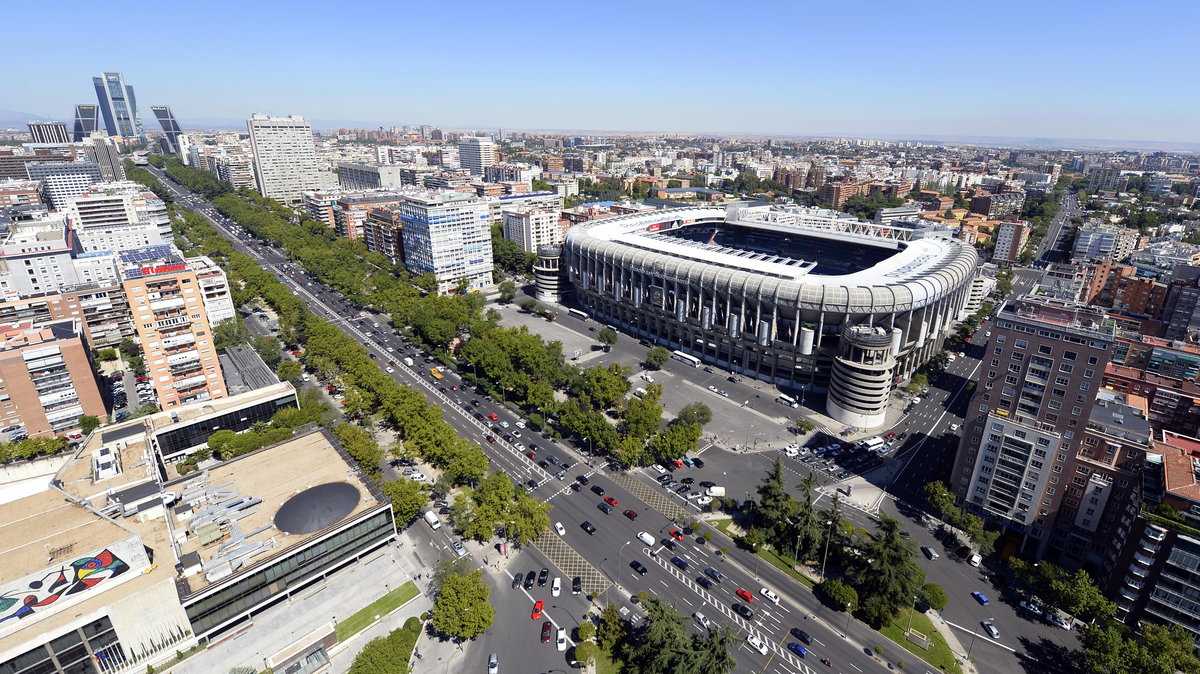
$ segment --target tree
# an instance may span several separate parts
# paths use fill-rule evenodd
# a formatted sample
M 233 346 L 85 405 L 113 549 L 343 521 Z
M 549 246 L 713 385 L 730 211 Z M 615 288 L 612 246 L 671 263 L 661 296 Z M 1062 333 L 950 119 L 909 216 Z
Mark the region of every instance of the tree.
M 914 562 L 915 550 L 909 539 L 901 536 L 900 522 L 884 514 L 880 514 L 874 536 L 862 546 L 862 555 L 851 567 L 850 574 L 863 601 L 864 617 L 877 629 L 902 607 L 910 604 L 921 583 L 923 574 Z
M 664 347 L 660 346 L 654 346 L 647 351 L 646 362 L 649 367 L 656 370 L 661 369 L 668 361 L 671 355 L 670 351 Z
M 709 629 L 706 634 L 693 634 L 691 649 L 693 656 L 692 667 L 685 671 L 691 671 L 697 674 L 725 674 L 735 669 L 737 664 L 730 653 L 735 644 L 735 638 L 727 625 L 713 629 Z
M 618 334 L 611 328 L 606 327 L 601 329 L 597 335 L 597 341 L 604 345 L 606 352 L 618 341 Z
M 118 349 L 124 357 L 129 357 L 141 353 L 140 344 L 132 338 L 126 336 L 119 344 Z
M 656 595 L 641 602 L 646 615 L 645 620 L 635 631 L 622 650 L 622 658 L 628 670 L 650 674 L 665 674 L 687 670 L 686 663 L 692 659 L 691 640 L 685 626 L 685 617 Z
M 601 612 L 597 635 L 597 644 L 603 650 L 609 652 L 627 636 L 626 624 L 619 613 L 614 603 L 609 602 Z
M 948 595 L 942 587 L 936 584 L 929 583 L 922 586 L 920 595 L 925 604 L 931 608 L 938 611 L 943 610 L 948 603 Z
M 831 579 L 817 584 L 814 588 L 815 592 L 825 597 L 830 604 L 844 611 L 848 605 L 851 611 L 858 607 L 858 593 L 850 586 L 839 580 Z
M 1083 669 L 1094 674 L 1172 674 L 1176 671 L 1171 661 L 1128 637 L 1128 628 L 1114 621 L 1105 621 L 1099 624 L 1091 626 L 1080 634 L 1081 650 L 1076 653 L 1076 657 Z M 1190 646 L 1190 640 L 1183 642 Z
M 250 339 L 251 334 L 239 314 L 233 317 L 222 321 L 216 325 L 213 331 L 214 337 L 214 343 L 217 349 L 223 350 L 234 344 L 247 343 Z
M 421 633 L 422 625 L 416 617 L 409 617 L 401 628 L 394 630 L 386 636 L 373 639 L 365 645 L 355 658 L 348 671 L 349 674 L 406 674 L 410 672 L 408 662 Z
M 468 556 L 440 559 L 436 562 L 430 577 L 430 587 L 434 594 L 439 594 L 447 578 L 453 575 L 460 576 L 465 576 L 471 572 L 471 561 Z
M 516 295 L 517 289 L 515 283 L 510 280 L 505 280 L 498 285 L 499 301 L 503 303 L 508 303 L 512 301 Z
M 1200 674 L 1200 662 L 1192 651 L 1193 641 L 1190 634 L 1179 624 L 1163 625 L 1150 622 L 1142 622 L 1142 635 L 1147 651 L 1155 655 L 1159 661 L 1167 665 L 1171 671 L 1180 671 L 1186 674 Z
M 945 484 L 939 481 L 933 481 L 923 485 L 922 492 L 927 502 L 945 519 L 956 525 L 961 511 L 955 504 L 955 497 L 949 491 Z
M 383 493 L 391 501 L 396 521 L 402 525 L 406 525 L 416 519 L 420 514 L 428 499 L 423 486 L 414 480 L 401 480 L 384 482 L 381 486 Z
M 282 360 L 276 368 L 276 374 L 281 381 L 289 381 L 295 384 L 300 381 L 302 374 L 302 367 L 299 362 L 292 360 Z
M 582 622 L 577 629 L 577 639 L 580 641 L 588 641 L 594 638 L 596 634 L 596 626 L 591 620 Z
M 702 427 L 712 420 L 712 413 L 710 408 L 705 404 L 701 402 L 695 402 L 685 405 L 680 411 L 677 418 L 678 423 L 691 424 L 695 424 Z
M 146 372 L 146 369 L 143 357 L 139 356 L 128 356 L 125 361 L 130 370 L 137 376 L 145 376 Z
M 483 579 L 481 570 L 477 569 L 468 576 L 450 575 L 446 577 L 434 603 L 431 620 L 434 629 L 443 634 L 461 640 L 472 639 L 482 634 L 493 626 L 495 611 L 489 602 L 490 590 Z
M 78 422 L 81 433 L 86 436 L 96 429 L 100 425 L 100 421 L 97 416 L 84 414 L 79 417 Z
M 280 341 L 270 336 L 259 336 L 252 339 L 252 345 L 256 352 L 268 367 L 274 367 L 281 361 L 281 346 Z
M 535 299 L 529 298 L 521 301 L 518 305 L 520 309 L 528 313 L 537 313 L 539 306 Z
M 95 358 L 96 362 L 108 362 L 116 360 L 118 357 L 116 350 L 109 348 L 106 348 L 96 351 Z
M 577 644 L 575 648 L 575 660 L 585 666 L 590 666 L 595 663 L 596 655 L 596 643 L 589 641 L 584 641 Z

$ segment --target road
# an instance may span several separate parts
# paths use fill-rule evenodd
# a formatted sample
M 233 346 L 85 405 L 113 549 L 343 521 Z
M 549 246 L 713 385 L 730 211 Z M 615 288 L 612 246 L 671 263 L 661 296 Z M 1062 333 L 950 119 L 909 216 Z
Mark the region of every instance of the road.
M 165 185 L 233 241 L 235 249 L 252 257 L 307 301 L 312 310 L 354 336 L 383 367 L 390 367 L 398 381 L 414 386 L 443 407 L 446 419 L 462 436 L 480 441 L 493 465 L 521 483 L 536 480 L 535 496 L 554 505 L 552 520 L 563 524 L 565 535 L 550 534 L 503 559 L 494 547 L 474 552 L 489 571 L 498 626 L 467 649 L 467 669 L 482 671 L 489 652 L 499 652 L 506 667 L 522 671 L 546 671 L 566 665 L 570 656 L 538 642 L 541 620 L 522 627 L 535 598 L 546 601 L 546 619 L 573 630 L 590 607 L 612 600 L 631 617 L 640 614 L 636 599 L 639 590 L 663 597 L 687 616 L 698 609 L 710 618 L 731 625 L 738 634 L 759 634 L 770 650 L 763 656 L 743 644 L 735 654 L 741 671 L 803 672 L 814 656 L 832 658 L 833 666 L 820 671 L 860 672 L 880 664 L 863 646 L 887 642 L 868 628 L 824 606 L 782 572 L 736 549 L 725 556 L 701 539 L 688 537 L 674 552 L 664 550 L 667 529 L 679 527 L 698 512 L 693 503 L 660 489 L 644 472 L 616 473 L 588 463 L 590 457 L 578 449 L 518 428 L 519 417 L 478 391 L 465 391 L 456 373 L 443 368 L 444 380 L 433 381 L 424 354 L 389 327 L 384 316 L 365 313 L 291 263 L 280 251 L 251 238 L 194 195 L 187 195 L 156 168 L 149 167 Z M 973 342 L 894 430 L 905 434 L 893 460 L 907 462 L 890 486 L 893 495 L 912 502 L 932 470 L 939 469 L 958 445 L 949 424 L 959 423 L 967 402 L 964 386 L 973 379 L 986 338 L 982 327 Z M 748 494 L 774 458 L 775 451 L 743 454 L 706 445 L 707 468 L 677 472 L 677 476 L 742 486 Z M 979 588 L 978 572 L 944 555 L 926 568 L 930 582 L 942 583 L 952 598 L 946 619 L 967 633 L 978 630 L 977 613 L 959 607 L 965 587 Z M 973 648 L 1006 657 L 1005 663 L 980 662 L 980 671 L 1013 671 L 1011 645 L 1018 638 L 1043 639 L 1049 628 L 1024 623 L 993 605 L 1002 640 L 979 639 Z M 740 398 L 751 408 L 740 413 L 772 417 L 778 413 L 753 382 L 727 381 L 730 413 L 736 416 Z M 670 363 L 666 374 L 697 390 L 694 399 L 728 374 Z M 545 587 L 511 589 L 512 573 L 549 568 L 551 580 Z M 809 659 L 802 662 L 786 649 L 792 628 L 804 629 L 814 638 Z M 625 338 L 604 357 L 637 364 L 644 356 L 644 348 Z M 731 612 L 739 586 L 753 595 L 754 620 L 747 621 Z M 586 338 L 596 323 L 564 315 L 556 323 Z M 430 533 L 429 545 L 449 556 L 450 526 Z M 726 580 L 706 590 L 695 582 L 709 566 L 720 570 Z M 601 497 L 589 489 L 598 486 L 619 504 L 610 515 L 598 509 Z M 860 526 L 873 527 L 872 514 L 848 510 L 847 515 Z M 897 646 L 887 645 L 883 657 L 890 661 L 912 658 Z M 575 475 L 587 476 L 590 485 L 577 493 L 568 487 Z M 571 466 L 558 480 L 556 464 L 537 465 L 551 456 Z M 570 594 L 572 577 L 586 578 L 585 593 Z M 758 593 L 767 586 L 782 598 L 776 607 Z M 552 598 L 550 588 L 555 575 L 562 578 L 564 593 Z M 796 475 L 807 474 L 807 466 L 794 459 L 787 464 Z M 887 504 L 891 509 L 910 525 L 912 512 Z M 922 545 L 933 543 L 922 528 L 912 532 Z M 649 570 L 644 577 L 629 567 L 635 558 Z M 656 542 L 650 546 L 638 541 L 637 532 L 647 532 Z M 669 562 L 674 555 L 687 563 L 686 573 Z M 598 529 L 592 536 L 579 526 L 587 520 Z M 589 604 L 587 590 L 600 592 L 595 604 Z M 628 508 L 638 515 L 633 521 L 620 513 Z M 405 356 L 415 359 L 412 369 L 403 365 Z

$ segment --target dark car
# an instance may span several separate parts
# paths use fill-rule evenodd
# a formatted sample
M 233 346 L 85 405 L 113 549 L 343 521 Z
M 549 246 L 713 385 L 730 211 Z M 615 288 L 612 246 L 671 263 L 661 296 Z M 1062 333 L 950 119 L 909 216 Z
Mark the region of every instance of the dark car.
M 660 541 L 663 546 L 672 551 L 676 550 L 676 543 L 672 540 L 668 538 L 665 538 Z
M 645 575 L 648 571 L 646 567 L 639 561 L 634 560 L 630 562 L 630 567 L 640 575 Z
M 538 462 L 539 467 L 546 469 L 549 467 L 549 463 L 545 460 L 542 460 Z
M 548 573 L 549 573 L 547 568 L 543 568 L 539 574 L 537 583 L 539 587 L 545 586 L 548 578 Z
M 533 490 L 537 489 L 539 485 L 537 481 L 533 479 L 529 479 L 526 483 L 529 487 L 532 491 Z
M 754 611 L 744 604 L 740 603 L 734 603 L 731 607 L 734 611 L 747 620 L 752 620 L 754 617 Z
M 512 583 L 512 589 L 515 590 L 519 588 L 522 584 L 523 574 L 518 571 L 514 576 Z
M 559 463 L 559 459 L 557 457 L 550 455 L 549 454 L 546 458 L 549 462 L 556 465 Z
M 685 484 L 686 485 L 682 485 L 675 489 L 676 494 L 685 494 L 690 491 L 690 486 Z
M 578 492 L 582 490 L 582 486 L 577 482 L 570 484 L 570 487 L 573 491 Z
M 792 628 L 790 631 L 791 635 L 793 636 L 801 642 L 807 645 L 812 645 L 812 638 L 808 633 L 798 628 Z
M 603 488 L 598 485 L 594 485 L 596 486 L 592 486 L 591 491 L 595 493 L 600 496 L 604 496 L 605 492 Z
M 705 569 L 704 573 L 715 581 L 719 583 L 724 580 L 724 576 L 714 568 L 710 567 Z
M 703 460 L 699 458 L 695 458 L 692 460 L 695 468 L 699 469 L 703 468 L 705 464 Z
M 580 594 L 582 590 L 582 582 L 581 577 L 573 577 L 572 584 L 572 593 L 576 595 Z
M 696 578 L 695 582 L 700 585 L 706 589 L 710 589 L 713 587 L 713 583 L 707 578 L 702 576 Z
M 552 625 L 550 621 L 545 621 L 542 626 L 541 633 L 541 643 L 548 643 L 550 640 L 552 628 Z
M 787 647 L 790 651 L 796 655 L 801 658 L 806 658 L 807 651 L 805 647 L 797 643 L 793 642 L 788 642 Z
M 597 504 L 598 509 L 607 514 L 611 514 L 613 508 L 605 502 Z
M 584 475 L 578 475 L 576 479 L 580 484 L 585 485 L 589 484 L 589 479 Z
M 529 571 L 526 576 L 524 582 L 524 588 L 528 590 L 533 588 L 536 580 L 536 571 Z
M 628 509 L 622 513 L 630 520 L 636 520 L 638 516 L 637 512 L 631 509 Z
M 713 482 L 709 481 L 700 481 L 699 486 L 703 488 L 709 488 L 717 485 Z
M 584 521 L 580 525 L 582 529 L 590 535 L 594 535 L 598 529 L 588 521 Z
M 695 482 L 694 478 L 690 477 L 686 477 L 682 479 L 681 478 L 680 482 L 685 485 L 691 485 Z
M 672 557 L 670 561 L 682 570 L 686 571 L 688 568 L 688 562 L 679 557 Z

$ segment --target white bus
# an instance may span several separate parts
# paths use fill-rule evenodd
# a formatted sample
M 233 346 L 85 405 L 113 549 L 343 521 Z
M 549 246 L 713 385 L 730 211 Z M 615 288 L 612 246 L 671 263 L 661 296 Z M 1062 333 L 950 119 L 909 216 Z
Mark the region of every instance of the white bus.
M 581 310 L 572 308 L 568 310 L 568 313 L 581 319 L 582 320 L 586 320 L 590 317 L 587 313 Z
M 672 358 L 679 361 L 694 367 L 698 367 L 701 363 L 700 359 L 678 350 L 672 352 Z
M 780 394 L 777 398 L 777 402 L 781 404 L 791 407 L 798 407 L 796 400 L 790 396 L 784 394 Z
M 878 450 L 884 446 L 886 442 L 881 436 L 874 436 L 861 441 L 859 444 L 868 451 L 873 450 Z

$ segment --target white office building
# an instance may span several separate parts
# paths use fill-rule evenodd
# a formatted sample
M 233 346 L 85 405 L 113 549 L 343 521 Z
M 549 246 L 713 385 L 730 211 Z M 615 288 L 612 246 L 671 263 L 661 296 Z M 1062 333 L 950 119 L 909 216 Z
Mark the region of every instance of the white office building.
M 458 146 L 460 166 L 472 175 L 482 176 L 486 168 L 495 164 L 495 145 L 490 138 L 469 136 L 460 138 Z
M 84 193 L 94 184 L 101 181 L 100 165 L 90 162 L 31 162 L 27 164 L 26 169 L 30 179 L 41 181 L 43 188 L 43 197 L 45 202 L 52 210 L 62 210 L 70 200 Z
M 146 191 L 143 185 L 129 181 L 95 184 L 89 191 L 74 199 L 67 205 L 66 212 L 84 250 L 89 252 L 135 248 L 171 242 L 170 220 L 165 204 L 154 194 Z
M 526 252 L 536 253 L 540 246 L 562 244 L 565 230 L 558 224 L 562 213 L 556 209 L 503 210 L 503 230 L 505 238 L 517 244 Z
M 254 113 L 247 123 L 254 163 L 255 175 L 260 192 L 265 196 L 292 205 L 301 203 L 303 191 L 321 189 L 321 183 L 311 125 L 300 116 L 274 117 Z
M 386 164 L 371 164 L 355 162 L 343 162 L 338 165 L 338 178 L 341 188 L 348 191 L 360 191 L 386 189 L 400 189 L 404 184 L 402 178 L 405 166 Z
M 405 196 L 397 209 L 401 217 L 405 263 L 411 273 L 418 275 L 432 273 L 437 277 L 439 293 L 453 291 L 461 279 L 467 279 L 467 290 L 477 290 L 492 285 L 493 256 L 491 242 L 489 209 L 486 201 L 458 192 L 426 192 Z

